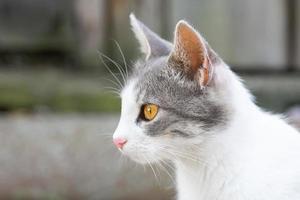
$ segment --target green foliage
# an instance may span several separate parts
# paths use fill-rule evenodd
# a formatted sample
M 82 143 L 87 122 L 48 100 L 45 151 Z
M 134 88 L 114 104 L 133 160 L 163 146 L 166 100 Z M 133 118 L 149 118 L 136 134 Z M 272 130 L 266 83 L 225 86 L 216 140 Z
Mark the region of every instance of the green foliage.
M 101 89 L 103 84 L 98 77 L 91 78 L 89 76 L 60 73 L 51 71 L 49 72 L 31 72 L 19 74 L 14 72 L 0 72 L 0 109 L 6 111 L 33 111 L 41 109 L 59 112 L 120 112 L 120 99 L 117 97 Z
M 33 109 L 34 105 L 37 103 L 35 98 L 34 97 L 27 88 L 9 85 L 0 85 L 0 108 L 3 110 L 9 110 L 28 109 Z
M 73 111 L 86 112 L 116 112 L 120 110 L 120 102 L 117 98 L 107 94 L 89 94 L 89 95 L 77 93 L 73 93 L 68 95 L 62 94 L 58 94 L 50 98 L 48 103 L 47 104 L 51 110 L 67 112 Z

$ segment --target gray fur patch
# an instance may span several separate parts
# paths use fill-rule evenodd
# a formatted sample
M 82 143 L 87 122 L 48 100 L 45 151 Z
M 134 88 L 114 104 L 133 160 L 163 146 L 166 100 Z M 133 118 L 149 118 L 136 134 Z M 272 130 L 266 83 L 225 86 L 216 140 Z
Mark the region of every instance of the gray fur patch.
M 176 71 L 174 71 L 174 67 L 169 65 L 167 57 L 161 57 L 156 59 L 151 59 L 145 63 L 141 64 L 144 66 L 137 67 L 132 76 L 138 80 L 135 88 L 138 92 L 137 100 L 140 104 L 151 103 L 158 105 L 160 107 L 159 114 L 152 122 L 141 121 L 137 124 L 143 128 L 145 133 L 150 136 L 158 136 L 166 134 L 172 134 L 179 137 L 192 137 L 209 132 L 217 128 L 223 127 L 229 121 L 230 115 L 227 108 L 226 102 L 222 101 L 222 98 L 219 94 L 217 88 L 209 87 L 202 89 L 197 82 L 187 78 Z

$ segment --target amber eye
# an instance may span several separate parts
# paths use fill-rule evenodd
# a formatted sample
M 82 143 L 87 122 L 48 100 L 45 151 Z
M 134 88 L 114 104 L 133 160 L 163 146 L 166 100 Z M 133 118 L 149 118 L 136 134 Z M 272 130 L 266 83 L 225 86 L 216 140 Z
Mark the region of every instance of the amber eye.
M 142 106 L 143 118 L 148 121 L 153 120 L 156 116 L 158 112 L 158 106 L 154 104 L 146 104 Z

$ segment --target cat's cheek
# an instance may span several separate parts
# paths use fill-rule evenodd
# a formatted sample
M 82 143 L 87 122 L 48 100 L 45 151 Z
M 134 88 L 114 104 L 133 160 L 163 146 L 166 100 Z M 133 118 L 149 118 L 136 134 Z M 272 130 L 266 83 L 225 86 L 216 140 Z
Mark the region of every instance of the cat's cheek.
M 128 158 L 137 163 L 142 164 L 147 164 L 149 161 L 145 159 L 145 157 L 137 155 L 138 154 L 130 154 L 132 155 L 127 155 Z
M 145 152 L 142 150 L 137 148 L 133 148 L 130 144 L 126 146 L 122 151 L 122 153 L 133 161 L 138 163 L 141 164 L 148 164 L 146 163 L 150 162 L 150 159 L 146 152 Z
M 121 150 L 123 154 L 132 160 L 140 164 L 144 164 L 151 163 L 159 161 L 158 160 L 159 155 L 157 151 L 158 149 L 151 139 L 146 136 L 140 135 L 128 141 L 128 145 L 127 143 L 122 150 Z

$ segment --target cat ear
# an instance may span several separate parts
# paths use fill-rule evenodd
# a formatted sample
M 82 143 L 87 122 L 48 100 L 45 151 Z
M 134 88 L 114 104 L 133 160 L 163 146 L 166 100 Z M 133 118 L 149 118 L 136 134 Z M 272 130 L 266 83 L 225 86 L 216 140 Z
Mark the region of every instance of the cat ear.
M 191 26 L 185 21 L 182 20 L 177 23 L 175 31 L 174 46 L 173 50 L 170 55 L 169 62 L 170 65 L 183 71 L 185 75 L 186 75 L 191 79 L 197 80 L 202 88 L 208 85 L 212 77 L 213 72 L 212 61 L 215 61 L 216 55 L 211 49 L 203 37 Z
M 146 57 L 146 61 L 147 60 L 152 57 L 156 57 L 169 55 L 171 51 L 172 47 L 171 43 L 161 38 L 155 33 L 152 31 L 146 26 L 143 23 L 136 19 L 135 15 L 131 12 L 130 17 L 130 18 L 132 29 L 135 34 L 135 35 L 139 42 L 142 53 L 144 53 Z

